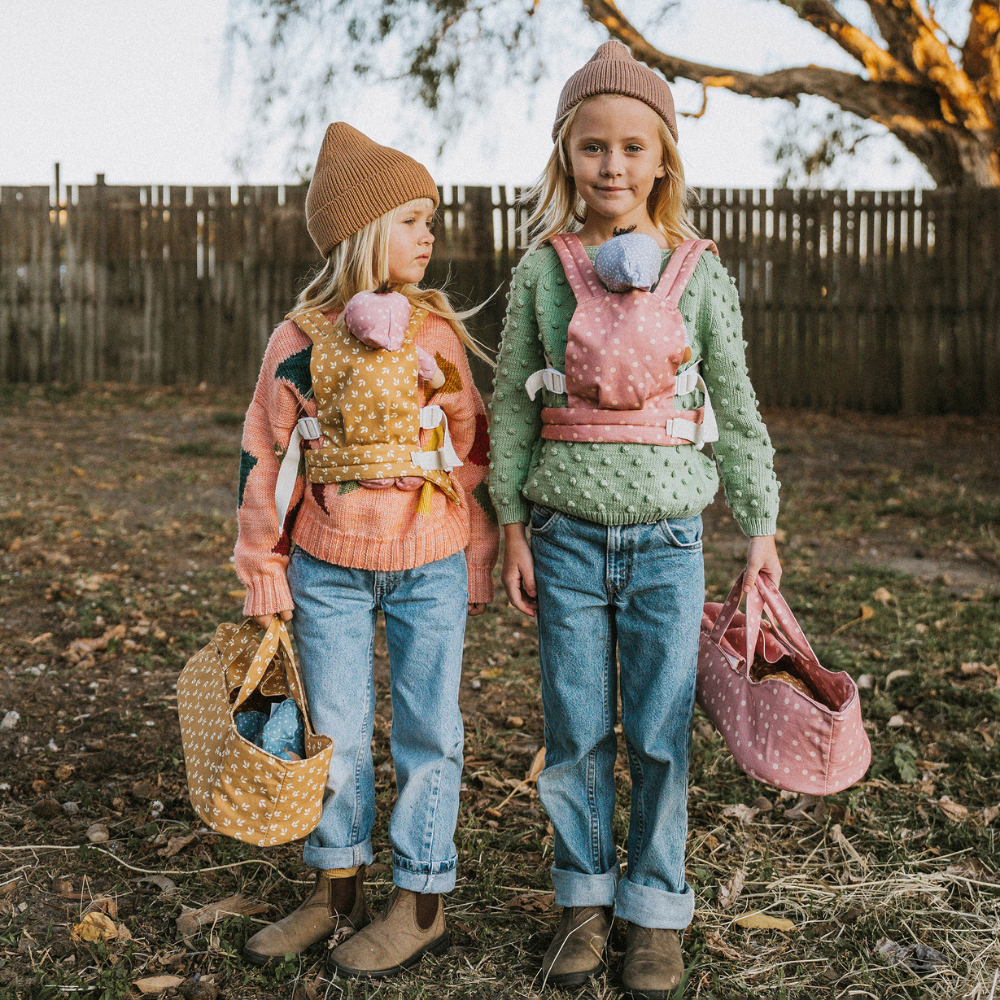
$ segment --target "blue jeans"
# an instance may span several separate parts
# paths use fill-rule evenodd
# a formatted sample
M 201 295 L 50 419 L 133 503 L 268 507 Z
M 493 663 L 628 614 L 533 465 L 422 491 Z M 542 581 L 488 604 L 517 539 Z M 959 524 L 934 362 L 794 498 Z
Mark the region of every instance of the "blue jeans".
M 563 906 L 615 906 L 616 915 L 640 926 L 681 929 L 693 918 L 694 894 L 685 881 L 688 770 L 699 636 L 704 594 L 701 517 L 622 526 L 603 526 L 536 506 L 531 515 L 531 540 L 538 596 L 539 650 L 545 722 L 546 767 L 538 780 L 538 791 L 555 829 L 553 877 L 556 902 Z M 627 874 L 620 876 L 612 829 L 615 793 L 617 689 L 620 684 L 624 736 L 632 782 Z
M 458 699 L 468 595 L 467 572 L 464 552 L 404 571 L 367 571 L 327 563 L 297 548 L 289 561 L 287 576 L 295 606 L 294 634 L 314 729 L 333 738 L 334 745 L 321 821 L 305 843 L 303 858 L 307 865 L 320 869 L 343 868 L 372 863 L 371 831 L 375 812 L 374 770 L 371 749 L 374 721 L 374 640 L 377 609 L 384 611 L 390 666 L 393 715 L 390 744 L 396 774 L 397 800 L 389 825 L 395 885 L 417 892 L 444 893 L 455 887 L 457 856 L 453 839 L 457 818 L 463 759 L 464 732 Z

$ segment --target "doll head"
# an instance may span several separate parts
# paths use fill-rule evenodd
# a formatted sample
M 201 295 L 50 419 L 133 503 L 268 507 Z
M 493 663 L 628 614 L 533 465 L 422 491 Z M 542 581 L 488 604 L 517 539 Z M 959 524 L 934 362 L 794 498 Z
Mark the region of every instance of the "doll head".
M 637 233 L 624 233 L 615 237 L 600 246 L 594 259 L 594 268 L 608 291 L 619 293 L 635 289 L 647 291 L 655 285 L 659 277 L 661 261 L 661 251 L 655 240 L 648 236 Z

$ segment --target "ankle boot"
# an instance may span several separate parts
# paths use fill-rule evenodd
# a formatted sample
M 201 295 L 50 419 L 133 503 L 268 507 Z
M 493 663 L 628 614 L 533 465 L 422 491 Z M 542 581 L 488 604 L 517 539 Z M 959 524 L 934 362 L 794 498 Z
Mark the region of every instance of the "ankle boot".
M 677 930 L 648 928 L 629 923 L 626 932 L 626 949 L 622 975 L 622 986 L 624 994 L 632 1000 L 669 1000 L 673 995 L 684 973 L 684 965 Z
M 612 924 L 610 908 L 596 907 L 563 907 L 560 924 L 542 962 L 542 985 L 560 986 L 581 985 L 604 968 L 604 951 Z
M 360 932 L 331 951 L 327 964 L 328 972 L 347 978 L 380 980 L 394 976 L 415 965 L 425 953 L 439 954 L 448 948 L 449 938 L 445 925 L 444 909 L 439 896 L 422 895 L 395 886 L 390 897 L 386 910 Z
M 364 894 L 365 866 L 361 866 L 356 874 L 333 880 L 322 871 L 318 871 L 313 889 L 300 906 L 288 916 L 263 928 L 247 941 L 243 950 L 244 957 L 253 964 L 263 966 L 273 958 L 281 958 L 288 954 L 299 954 L 311 946 L 339 931 L 355 932 L 369 923 L 370 917 Z

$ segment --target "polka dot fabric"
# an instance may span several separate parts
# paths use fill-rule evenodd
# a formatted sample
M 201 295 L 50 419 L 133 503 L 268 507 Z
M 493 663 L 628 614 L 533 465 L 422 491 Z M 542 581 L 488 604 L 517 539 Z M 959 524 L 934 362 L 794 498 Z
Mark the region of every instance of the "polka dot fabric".
M 412 463 L 411 454 L 420 450 L 418 358 L 414 337 L 428 315 L 426 309 L 413 309 L 401 346 L 395 350 L 369 348 L 346 329 L 337 328 L 319 309 L 296 310 L 288 316 L 313 342 L 309 369 L 322 436 L 318 446 L 305 451 L 307 477 L 310 483 L 329 483 L 418 476 L 438 486 L 453 502 L 459 499 L 446 471 L 422 469 Z
M 724 603 L 704 605 L 697 677 L 697 701 L 722 734 L 739 767 L 753 777 L 776 788 L 822 796 L 846 789 L 862 778 L 871 762 L 871 747 L 863 725 L 857 686 L 845 672 L 832 672 L 821 666 L 784 599 L 765 577 L 759 577 L 757 587 L 748 596 L 745 628 L 731 628 L 740 602 L 744 578 L 742 573 Z M 796 672 L 807 678 L 818 698 L 810 698 L 783 680 L 767 677 L 758 682 L 749 677 L 755 649 L 763 651 L 765 644 L 773 646 L 766 658 L 774 663 L 774 643 L 794 661 Z M 766 609 L 772 624 L 762 624 L 761 609 Z
M 542 409 L 543 439 L 588 442 L 630 442 L 657 445 L 683 445 L 691 441 L 667 434 L 667 421 L 676 418 L 702 423 L 704 409 L 677 411 L 673 406 L 677 369 L 686 359 L 686 330 L 678 303 L 703 251 L 715 246 L 708 240 L 687 241 L 676 248 L 655 290 L 614 293 L 604 287 L 581 242 L 575 234 L 559 234 L 549 240 L 558 255 L 577 304 L 568 328 L 565 362 L 567 406 Z
M 197 814 L 211 829 L 255 846 L 271 846 L 301 839 L 310 833 L 319 822 L 333 745 L 329 737 L 315 733 L 310 722 L 305 694 L 284 623 L 275 617 L 262 639 L 258 625 L 249 621 L 238 627 L 227 623 L 219 626 L 212 642 L 192 657 L 181 672 L 177 687 L 178 709 L 190 800 Z M 284 688 L 300 708 L 305 726 L 305 758 L 294 762 L 278 759 L 238 734 L 233 712 L 266 682 L 270 693 L 281 694 L 277 673 L 284 674 Z

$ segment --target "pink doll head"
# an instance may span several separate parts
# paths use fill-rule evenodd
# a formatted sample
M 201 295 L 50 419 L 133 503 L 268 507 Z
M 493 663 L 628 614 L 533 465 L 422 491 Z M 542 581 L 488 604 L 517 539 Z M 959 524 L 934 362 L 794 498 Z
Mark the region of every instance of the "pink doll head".
M 351 334 L 371 348 L 378 349 L 398 350 L 402 345 L 411 314 L 411 306 L 408 298 L 400 293 L 391 291 L 389 283 L 385 282 L 376 290 L 356 293 L 347 303 L 343 316 L 345 325 Z

